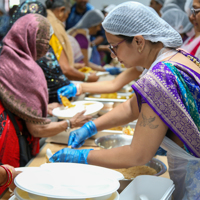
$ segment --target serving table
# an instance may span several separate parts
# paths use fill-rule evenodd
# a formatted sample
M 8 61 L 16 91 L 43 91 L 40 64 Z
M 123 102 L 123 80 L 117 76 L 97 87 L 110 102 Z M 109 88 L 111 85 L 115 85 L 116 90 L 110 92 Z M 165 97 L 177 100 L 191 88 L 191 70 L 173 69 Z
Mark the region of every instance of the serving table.
M 40 153 L 27 164 L 27 167 L 38 167 L 43 164 L 46 163 L 46 151 L 48 148 L 54 153 L 63 148 L 69 147 L 67 145 L 50 143 L 45 143 L 40 152 Z M 167 167 L 168 170 L 167 157 L 165 156 L 156 156 L 156 158 L 162 161 Z M 3 196 L 1 199 L 2 200 L 8 200 L 10 198 L 11 192 L 7 191 Z M 84 146 L 79 149 L 86 149 L 93 148 L 95 150 L 99 150 L 100 148 L 101 147 L 96 147 L 92 145 L 93 146 Z M 169 174 L 167 170 L 163 175 L 159 176 L 162 177 L 169 178 Z

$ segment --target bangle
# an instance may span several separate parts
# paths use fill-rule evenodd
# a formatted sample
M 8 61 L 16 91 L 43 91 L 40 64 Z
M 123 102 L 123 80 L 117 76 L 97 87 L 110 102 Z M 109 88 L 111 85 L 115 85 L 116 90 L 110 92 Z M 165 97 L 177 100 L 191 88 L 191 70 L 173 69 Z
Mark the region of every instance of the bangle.
M 2 166 L 0 166 L 1 167 L 4 169 L 5 169 L 6 173 L 8 177 L 6 183 L 0 186 L 1 187 L 9 187 L 12 182 L 13 178 L 12 173 L 12 171 L 6 167 Z
M 84 82 L 86 82 L 88 80 L 89 76 L 86 72 L 85 75 Z
M 70 120 L 67 119 L 66 121 L 68 125 L 65 131 L 68 131 L 71 127 L 71 125 Z
M 82 87 L 80 83 L 78 83 L 77 85 L 76 83 L 77 92 L 76 96 L 77 94 L 77 96 L 82 94 Z

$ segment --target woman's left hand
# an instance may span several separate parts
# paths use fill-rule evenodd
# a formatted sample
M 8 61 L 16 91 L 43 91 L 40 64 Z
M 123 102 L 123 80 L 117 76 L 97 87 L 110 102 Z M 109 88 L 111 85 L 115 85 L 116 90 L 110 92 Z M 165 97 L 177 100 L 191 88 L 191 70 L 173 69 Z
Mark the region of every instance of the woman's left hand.
M 92 116 L 86 116 L 83 114 L 87 111 L 83 111 L 79 113 L 78 113 L 72 118 L 70 120 L 71 128 L 80 127 L 84 125 L 84 124 L 92 119 Z
M 52 112 L 54 108 L 56 108 L 62 106 L 62 105 L 56 102 L 48 104 L 48 111 L 47 111 L 49 115 L 52 115 L 53 116 Z

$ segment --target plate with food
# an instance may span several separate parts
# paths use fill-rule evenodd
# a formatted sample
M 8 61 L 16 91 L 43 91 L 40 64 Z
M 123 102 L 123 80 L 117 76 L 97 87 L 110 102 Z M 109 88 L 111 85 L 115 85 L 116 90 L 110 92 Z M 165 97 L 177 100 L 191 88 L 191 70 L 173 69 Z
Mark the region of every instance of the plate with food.
M 60 119 L 69 119 L 76 115 L 78 113 L 84 111 L 82 110 L 86 110 L 85 114 L 83 115 L 89 115 L 93 116 L 97 114 L 103 107 L 104 106 L 103 103 L 95 101 L 77 101 L 70 103 L 72 102 L 66 101 L 61 101 L 63 102 L 63 106 L 53 109 L 52 114 Z

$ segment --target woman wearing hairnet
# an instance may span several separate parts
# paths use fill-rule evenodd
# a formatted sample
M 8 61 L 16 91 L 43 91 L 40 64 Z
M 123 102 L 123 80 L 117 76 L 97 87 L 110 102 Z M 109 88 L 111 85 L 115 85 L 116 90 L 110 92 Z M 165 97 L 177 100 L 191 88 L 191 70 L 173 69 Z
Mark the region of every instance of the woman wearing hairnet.
M 183 42 L 188 38 L 187 33 L 190 32 L 193 27 L 193 26 L 189 20 L 187 14 L 180 9 L 172 8 L 163 13 L 162 18 L 164 20 L 176 30 L 181 36 L 183 40 Z
M 129 68 L 137 66 L 142 66 L 146 69 L 142 76 L 132 87 L 136 94 L 133 98 L 121 104 L 111 111 L 96 120 L 88 122 L 81 128 L 71 132 L 68 145 L 72 145 L 73 148 L 80 147 L 86 139 L 97 133 L 97 131 L 117 126 L 126 124 L 136 119 L 138 119 L 131 145 L 110 149 L 99 150 L 85 149 L 81 150 L 65 148 L 54 154 L 50 159 L 51 162 L 71 162 L 98 165 L 111 168 L 126 168 L 145 164 L 152 159 L 160 145 L 167 151 L 170 177 L 174 182 L 176 186 L 174 194 L 174 199 L 197 199 L 200 195 L 200 182 L 198 179 L 200 171 L 199 164 L 200 166 L 200 119 L 199 115 L 200 111 L 199 93 L 200 85 L 200 61 L 182 50 L 176 51 L 176 49 L 182 45 L 182 38 L 173 28 L 143 5 L 133 1 L 121 4 L 109 13 L 102 24 L 106 32 L 107 39 L 110 44 L 112 57 L 117 57 L 119 61 Z

